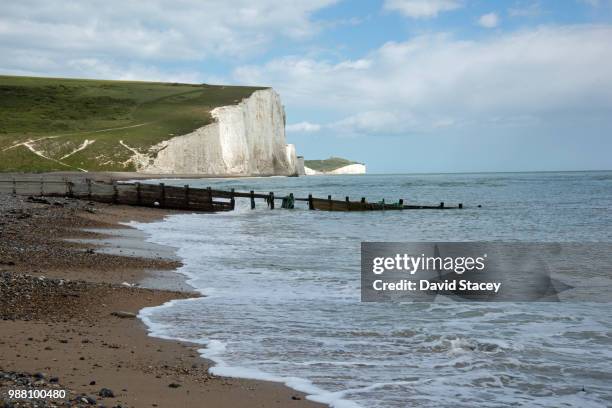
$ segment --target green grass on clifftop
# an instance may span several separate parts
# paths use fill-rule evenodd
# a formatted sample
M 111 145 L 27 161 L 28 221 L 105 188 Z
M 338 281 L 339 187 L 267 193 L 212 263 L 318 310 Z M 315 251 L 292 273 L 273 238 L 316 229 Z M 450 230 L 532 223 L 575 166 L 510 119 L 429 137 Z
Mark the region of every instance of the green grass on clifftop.
M 216 107 L 235 104 L 262 88 L 252 87 L 224 86 L 166 83 L 0 76 L 0 171 L 25 171 L 29 172 L 78 169 L 127 171 L 134 170 L 134 165 L 129 159 L 134 153 L 118 141 L 141 153 L 146 153 L 149 147 L 175 136 L 188 133 L 211 122 L 210 111 Z
M 343 158 L 335 157 L 331 157 L 324 160 L 305 160 L 305 166 L 313 170 L 321 172 L 327 172 L 332 171 L 339 168 L 353 164 L 358 164 L 358 162 L 348 160 Z

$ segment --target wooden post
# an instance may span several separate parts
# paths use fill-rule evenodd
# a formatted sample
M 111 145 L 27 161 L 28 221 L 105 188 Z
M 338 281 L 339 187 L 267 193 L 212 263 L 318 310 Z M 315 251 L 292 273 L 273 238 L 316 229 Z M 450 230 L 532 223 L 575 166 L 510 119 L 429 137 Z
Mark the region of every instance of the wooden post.
M 184 185 L 185 204 L 185 208 L 188 209 L 189 209 L 189 201 L 190 203 L 189 194 L 189 185 Z
M 116 181 L 112 181 L 113 191 L 113 203 L 116 204 L 118 203 L 118 190 L 117 183 Z
M 137 205 L 141 205 L 141 187 L 140 182 L 136 182 L 137 201 Z
M 439 207 L 442 208 L 444 208 L 444 202 L 441 202 Z
M 458 208 L 461 209 L 463 208 L 463 204 L 461 203 L 459 203 Z
M 402 210 L 403 208 L 404 201 L 403 199 L 399 199 L 399 205 Z
M 13 176 L 12 180 L 13 190 L 13 195 L 16 195 L 17 194 L 16 189 L 16 180 Z
M 164 208 L 165 206 L 165 184 L 163 183 L 159 183 L 160 190 L 160 194 L 159 203 L 161 208 Z
M 74 196 L 73 191 L 73 183 L 70 181 L 66 181 L 67 185 L 67 195 L 72 198 Z
M 212 206 L 213 197 L 212 194 L 212 190 L 210 186 L 208 188 L 207 186 L 208 200 L 208 201 L 211 205 Z
M 252 189 L 250 192 L 250 205 L 252 210 L 256 209 L 255 208 L 255 201 L 254 192 Z
M 332 196 L 330 195 L 328 195 L 328 199 L 329 209 L 331 211 L 333 207 L 332 198 Z
M 346 204 L 347 211 L 348 210 L 350 210 L 350 205 L 349 196 L 346 196 L 345 198 Z
M 275 205 L 274 200 L 274 194 L 275 193 L 271 192 L 269 194 L 270 205 L 270 209 L 273 210 Z
M 235 208 L 235 190 L 233 187 L 230 192 L 230 206 L 231 210 L 234 210 Z
M 42 176 L 40 179 L 40 196 L 43 196 L 44 194 L 44 179 Z
M 88 191 L 88 199 L 91 200 L 92 196 L 92 190 L 91 179 L 87 178 L 86 180 Z
M 314 210 L 314 206 L 312 194 L 309 194 L 308 196 L 309 210 Z

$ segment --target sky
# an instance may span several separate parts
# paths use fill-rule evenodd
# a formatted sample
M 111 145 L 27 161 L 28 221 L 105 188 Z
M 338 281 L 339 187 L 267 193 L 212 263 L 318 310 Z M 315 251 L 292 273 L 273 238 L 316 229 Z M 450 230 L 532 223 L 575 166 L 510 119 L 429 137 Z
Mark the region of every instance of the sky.
M 0 3 L 0 74 L 270 86 L 281 95 L 287 114 L 287 138 L 307 160 L 338 156 L 366 163 L 371 173 L 592 170 L 612 170 L 612 0 L 146 0 L 22 0 Z

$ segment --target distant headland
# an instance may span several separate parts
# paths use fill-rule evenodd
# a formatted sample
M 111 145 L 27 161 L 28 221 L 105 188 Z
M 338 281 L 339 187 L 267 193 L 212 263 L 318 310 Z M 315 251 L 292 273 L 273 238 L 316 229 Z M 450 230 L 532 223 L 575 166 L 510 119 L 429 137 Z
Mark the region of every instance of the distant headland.
M 337 157 L 331 157 L 324 160 L 305 160 L 304 163 L 305 175 L 319 175 L 330 174 L 334 175 L 349 174 L 366 174 L 366 168 L 365 164 Z

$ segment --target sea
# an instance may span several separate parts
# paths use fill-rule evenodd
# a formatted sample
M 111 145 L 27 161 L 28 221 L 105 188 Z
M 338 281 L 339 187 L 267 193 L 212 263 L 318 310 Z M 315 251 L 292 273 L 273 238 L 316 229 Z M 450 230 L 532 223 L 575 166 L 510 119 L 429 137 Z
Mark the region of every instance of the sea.
M 201 355 L 215 363 L 212 374 L 276 381 L 308 394 L 308 398 L 337 407 L 612 407 L 612 289 L 612 272 L 604 267 L 601 301 L 502 303 L 450 302 L 361 303 L 360 299 L 360 242 L 469 242 L 612 243 L 612 172 L 543 172 L 539 173 L 405 174 L 185 180 L 163 180 L 166 184 L 275 193 L 286 195 L 360 199 L 417 204 L 464 204 L 463 210 L 431 210 L 348 212 L 308 211 L 307 203 L 297 202 L 295 210 L 269 209 L 264 200 L 257 200 L 255 210 L 250 209 L 249 199 L 237 199 L 235 211 L 215 214 L 177 214 L 154 223 L 131 223 L 148 235 L 151 242 L 175 247 L 184 265 L 177 270 L 205 297 L 175 301 L 141 311 L 140 315 L 153 336 L 202 344 Z

